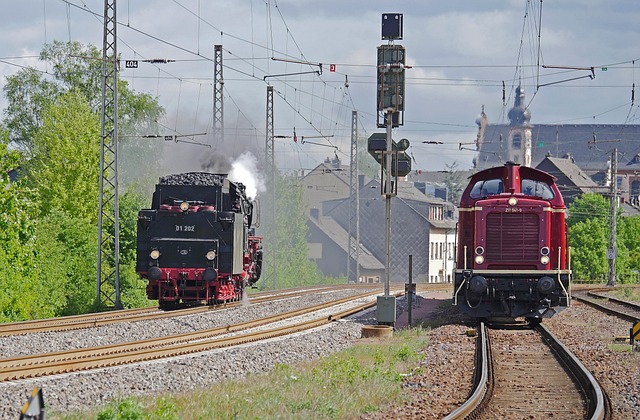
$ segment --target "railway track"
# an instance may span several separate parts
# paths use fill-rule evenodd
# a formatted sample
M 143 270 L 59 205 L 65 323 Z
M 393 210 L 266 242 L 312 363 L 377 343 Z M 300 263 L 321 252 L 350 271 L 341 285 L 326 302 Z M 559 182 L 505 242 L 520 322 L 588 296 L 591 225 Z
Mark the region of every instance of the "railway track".
M 30 333 L 50 332 L 74 330 L 134 321 L 168 318 L 182 316 L 235 307 L 244 304 L 241 302 L 232 302 L 213 306 L 199 306 L 167 311 L 161 310 L 156 307 L 151 307 L 96 313 L 39 320 L 0 324 L 0 336 L 20 335 Z M 288 297 L 294 297 L 326 290 L 332 290 L 331 287 L 324 286 L 316 288 L 294 289 L 287 291 L 266 293 L 262 293 L 248 299 L 248 303 L 260 303 Z
M 514 418 L 545 419 L 550 417 L 569 418 L 608 419 L 611 412 L 607 398 L 597 382 L 580 361 L 541 324 L 533 329 L 526 326 L 493 327 L 490 329 L 482 322 L 478 328 L 475 383 L 472 394 L 466 402 L 446 418 L 451 419 L 473 418 L 492 419 Z
M 252 342 L 285 335 L 321 326 L 376 305 L 376 300 L 369 297 L 379 294 L 378 290 L 329 302 L 306 308 L 248 322 L 207 330 L 140 341 L 60 352 L 0 359 L 0 381 L 11 381 L 48 375 L 115 366 L 188 354 Z M 322 315 L 320 311 L 324 311 L 360 299 L 368 299 L 365 303 L 351 305 L 347 308 L 340 307 Z M 257 329 L 255 328 L 286 321 L 286 325 Z M 316 313 L 311 319 L 296 320 L 296 317 Z M 397 295 L 403 293 L 398 290 Z
M 55 318 L 0 324 L 0 337 L 5 336 L 22 335 L 30 333 L 53 332 L 75 330 L 134 321 L 160 319 L 191 315 L 216 310 L 232 308 L 242 305 L 246 302 L 230 302 L 213 306 L 197 306 L 188 308 L 171 310 L 161 310 L 156 307 L 150 307 L 88 314 Z M 255 304 L 267 302 L 288 297 L 292 298 L 306 295 L 312 293 L 318 293 L 344 289 L 343 285 L 336 286 L 320 286 L 296 288 L 273 292 L 260 292 L 247 299 L 249 304 Z M 374 289 L 381 290 L 382 285 L 358 284 L 359 285 L 347 285 L 348 288 L 369 290 Z M 448 285 L 432 285 L 428 287 L 422 284 L 419 290 L 444 290 Z
M 598 293 L 606 290 L 605 288 L 596 290 L 581 292 L 574 292 L 572 297 L 576 300 L 608 314 L 630 322 L 636 322 L 640 321 L 640 304 L 611 297 Z

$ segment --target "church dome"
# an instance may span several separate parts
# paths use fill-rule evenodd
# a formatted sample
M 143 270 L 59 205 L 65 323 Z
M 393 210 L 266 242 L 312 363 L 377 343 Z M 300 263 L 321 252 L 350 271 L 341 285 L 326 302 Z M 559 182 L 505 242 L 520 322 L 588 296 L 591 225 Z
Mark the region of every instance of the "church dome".
M 525 104 L 525 100 L 524 89 L 520 84 L 516 89 L 516 96 L 515 100 L 514 107 L 510 109 L 508 113 L 508 117 L 510 121 L 510 125 L 529 125 L 531 117 L 530 111 L 526 108 Z

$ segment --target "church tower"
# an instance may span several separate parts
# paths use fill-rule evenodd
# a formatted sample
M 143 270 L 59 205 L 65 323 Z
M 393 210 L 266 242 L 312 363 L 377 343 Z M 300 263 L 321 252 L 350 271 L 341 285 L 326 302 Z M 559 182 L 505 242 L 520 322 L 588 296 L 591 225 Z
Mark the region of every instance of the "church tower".
M 507 139 L 507 143 L 504 148 L 506 152 L 506 160 L 526 166 L 531 166 L 532 158 L 532 129 L 530 123 L 531 116 L 529 111 L 525 105 L 525 100 L 524 89 L 520 83 L 516 89 L 516 94 L 514 107 L 508 112 L 509 124 L 509 134 Z
M 484 141 L 486 128 L 489 122 L 484 110 L 484 105 L 482 105 L 482 110 L 475 122 L 478 126 L 478 131 L 476 139 L 476 151 L 480 150 Z M 476 168 L 478 163 L 478 157 L 479 153 L 478 151 L 473 159 L 473 167 Z

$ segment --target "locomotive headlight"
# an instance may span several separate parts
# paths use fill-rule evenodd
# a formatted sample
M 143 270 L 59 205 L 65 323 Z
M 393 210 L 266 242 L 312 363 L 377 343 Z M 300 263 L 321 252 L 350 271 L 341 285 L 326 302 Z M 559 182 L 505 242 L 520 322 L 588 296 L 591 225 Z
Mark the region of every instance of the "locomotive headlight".
M 186 212 L 189 208 L 189 203 L 185 201 L 180 204 L 180 209 L 184 212 Z
M 155 249 L 154 250 L 153 249 L 149 255 L 151 259 L 157 260 L 159 258 L 160 254 L 159 250 Z
M 475 253 L 478 255 L 482 255 L 484 252 L 484 248 L 481 246 L 479 246 L 475 248 Z
M 515 206 L 518 202 L 518 200 L 514 197 L 510 197 L 508 201 L 508 204 L 512 206 Z
M 545 246 L 546 247 L 542 247 L 540 250 L 541 255 L 545 256 L 549 255 L 549 248 Z
M 212 250 L 211 250 L 206 253 L 206 259 L 210 261 L 212 261 L 214 260 L 216 256 L 216 252 Z
M 548 264 L 550 260 L 550 259 L 547 255 L 543 255 L 540 259 L 540 263 L 544 265 Z
M 478 264 L 482 264 L 484 261 L 484 257 L 480 255 L 477 255 L 475 258 L 475 263 Z

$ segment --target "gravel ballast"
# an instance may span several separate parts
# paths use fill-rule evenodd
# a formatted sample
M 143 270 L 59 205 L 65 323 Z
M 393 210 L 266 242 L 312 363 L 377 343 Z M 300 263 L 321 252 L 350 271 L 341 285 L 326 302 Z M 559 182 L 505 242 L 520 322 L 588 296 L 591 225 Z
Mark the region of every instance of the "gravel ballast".
M 0 418 L 15 419 L 22 405 L 35 385 L 42 387 L 48 412 L 101 405 L 114 398 L 129 395 L 154 395 L 161 392 L 179 392 L 206 386 L 222 379 L 235 378 L 268 371 L 278 363 L 292 364 L 301 361 L 315 359 L 350 346 L 361 338 L 362 324 L 375 324 L 375 311 L 370 311 L 359 318 L 336 322 L 320 329 L 286 338 L 286 345 L 279 339 L 166 360 L 141 363 L 114 368 L 0 384 L 0 394 L 4 396 L 0 405 Z M 422 373 L 408 376 L 403 383 L 405 402 L 392 405 L 379 413 L 363 416 L 370 419 L 397 418 L 441 418 L 463 403 L 470 389 L 475 341 L 466 334 L 470 324 L 453 308 L 444 305 L 427 320 L 437 326 L 429 331 L 430 344 L 424 351 L 424 359 L 421 364 Z M 625 351 L 615 344 L 615 337 L 628 335 L 630 324 L 574 302 L 572 306 L 543 323 L 573 351 L 592 372 L 611 398 L 615 419 L 640 418 L 640 352 Z M 151 321 L 61 333 L 31 334 L 19 337 L 0 338 L 2 357 L 99 345 L 178 333 L 224 325 L 284 311 L 360 292 L 330 293 L 235 309 L 167 320 Z M 406 310 L 406 301 L 398 298 L 398 311 Z

